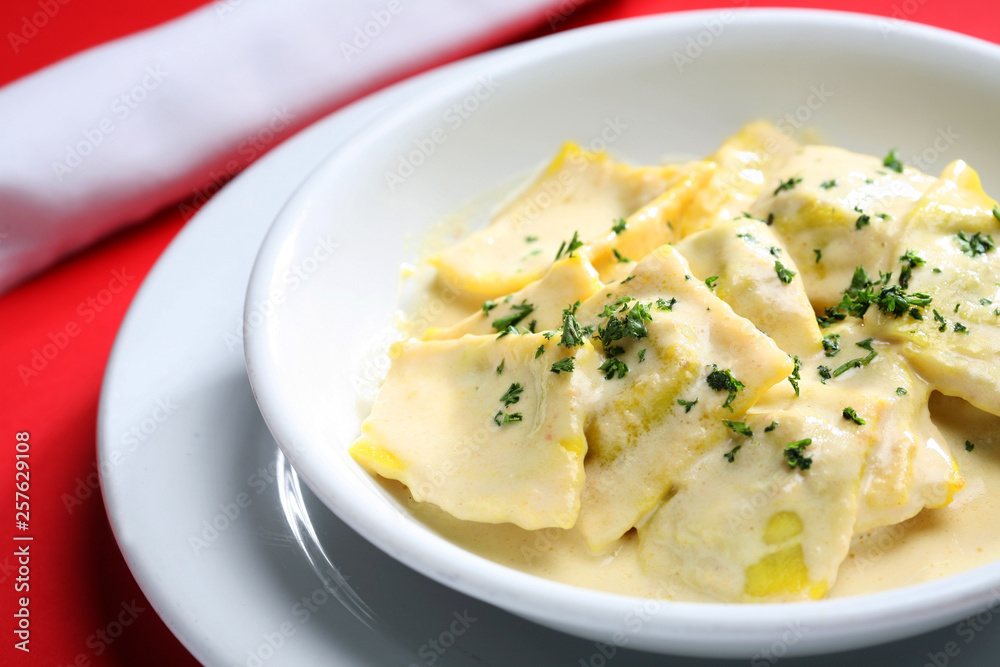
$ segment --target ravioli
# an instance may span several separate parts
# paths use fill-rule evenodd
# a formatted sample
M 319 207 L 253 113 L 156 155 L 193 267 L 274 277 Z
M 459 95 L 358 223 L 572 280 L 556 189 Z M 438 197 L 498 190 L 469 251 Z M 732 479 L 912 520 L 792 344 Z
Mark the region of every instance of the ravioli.
M 430 259 L 444 281 L 457 291 L 483 298 L 494 298 L 519 290 L 544 275 L 561 248 L 566 248 L 576 237 L 581 243 L 605 235 L 619 219 L 629 216 L 665 191 L 678 170 L 676 166 L 654 167 L 635 167 L 615 162 L 605 153 L 590 153 L 568 142 L 541 176 L 516 199 L 498 213 L 487 227 L 474 233 Z
M 572 351 L 554 344 L 538 356 L 535 351 L 547 341 L 542 334 L 465 337 L 449 341 L 411 341 L 400 346 L 370 416 L 362 423 L 362 433 L 350 449 L 351 456 L 371 472 L 405 483 L 416 500 L 431 502 L 459 518 L 490 523 L 510 522 L 528 529 L 573 527 L 579 512 L 585 450 L 584 423 L 589 384 L 585 373 L 553 373 L 552 365 L 570 356 L 582 367 L 593 365 L 594 353 L 589 343 Z
M 767 123 L 752 123 L 727 140 L 707 159 L 680 165 L 633 167 L 568 143 L 539 177 L 496 215 L 489 225 L 431 259 L 441 279 L 478 307 L 464 318 L 398 345 L 380 394 L 350 453 L 369 472 L 404 483 L 415 501 L 434 505 L 458 520 L 534 530 L 555 529 L 593 559 L 596 567 L 629 553 L 650 582 L 669 582 L 670 596 L 738 602 L 801 601 L 828 596 L 852 544 L 875 531 L 949 504 L 966 485 L 949 443 L 930 416 L 929 401 L 939 391 L 1000 417 L 1000 206 L 983 192 L 976 172 L 959 160 L 935 178 L 900 163 L 895 151 L 881 159 L 827 146 L 801 145 Z
M 647 256 L 625 281 L 609 286 L 580 306 L 580 322 L 610 329 L 612 318 L 631 318 L 637 307 L 644 307 L 650 319 L 645 325 L 647 336 L 627 341 L 616 358 L 629 367 L 628 375 L 603 383 L 599 399 L 589 407 L 587 434 L 589 448 L 580 529 L 592 550 L 601 550 L 622 535 L 671 493 L 678 477 L 722 428 L 723 418 L 737 418 L 770 386 L 784 379 L 793 370 L 790 358 L 746 320 L 739 317 L 702 282 L 693 277 L 684 259 L 668 245 Z M 735 380 L 739 387 L 723 391 L 709 376 Z M 603 346 L 605 356 L 619 340 Z M 641 362 L 638 350 L 646 350 Z

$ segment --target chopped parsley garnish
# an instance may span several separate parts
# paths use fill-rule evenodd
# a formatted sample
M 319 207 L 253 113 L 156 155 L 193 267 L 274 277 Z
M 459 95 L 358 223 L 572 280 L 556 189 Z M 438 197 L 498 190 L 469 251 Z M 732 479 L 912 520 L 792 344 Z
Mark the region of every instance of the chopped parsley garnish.
M 606 372 L 605 377 L 606 380 L 611 380 L 617 375 L 618 380 L 622 378 L 629 372 L 628 366 L 618 358 L 608 358 L 598 369 Z
M 857 230 L 861 230 L 862 228 L 870 224 L 871 220 L 869 215 L 862 212 L 856 221 L 855 225 Z M 857 208 L 854 210 L 858 210 Z
M 753 437 L 753 432 L 749 426 L 743 422 L 740 422 L 728 420 L 723 420 L 723 423 L 730 429 L 736 433 L 748 437 Z
M 821 183 L 820 186 L 822 189 L 827 190 L 837 186 L 837 179 L 831 179 Z
M 646 351 L 646 348 L 640 349 L 637 354 L 639 363 L 645 362 L 644 361 Z
M 583 246 L 583 242 L 579 240 L 578 232 L 574 230 L 574 234 L 569 242 L 563 241 L 558 250 L 555 259 L 558 260 L 565 254 L 567 256 L 571 256 L 574 251 Z
M 802 179 L 796 177 L 794 178 L 790 178 L 784 181 L 781 181 L 778 186 L 773 192 L 773 196 L 777 196 L 780 192 L 793 189 L 796 185 L 802 181 Z
M 781 254 L 781 249 L 773 246 L 768 248 L 770 254 L 775 257 L 779 257 Z
M 896 394 L 900 396 L 904 396 L 908 394 L 908 391 L 903 387 L 897 387 L 896 390 Z
M 574 357 L 567 357 L 553 363 L 550 369 L 551 372 L 558 374 L 561 372 L 571 372 L 575 369 L 574 362 Z
M 758 241 L 754 236 L 748 233 L 738 233 L 736 236 L 747 241 L 751 243 L 757 243 Z
M 822 365 L 818 366 L 817 370 L 823 384 L 825 384 L 827 380 L 832 379 L 832 375 L 830 369 L 826 366 Z
M 858 415 L 856 411 L 853 407 L 848 406 L 843 409 L 843 417 L 854 422 L 859 425 L 866 425 L 866 420 Z
M 976 232 L 970 237 L 965 232 L 960 230 L 957 234 L 959 245 L 964 254 L 973 257 L 987 253 L 995 247 L 995 243 L 989 235 L 983 236 L 981 232 Z
M 831 377 L 835 378 L 838 377 L 848 370 L 865 366 L 875 359 L 878 354 L 872 347 L 873 338 L 869 338 L 855 344 L 858 346 L 869 351 L 869 354 L 864 357 L 852 359 L 838 367 L 831 372 Z
M 694 401 L 689 401 L 682 399 L 678 399 L 677 403 L 685 408 L 685 413 L 690 412 L 691 408 L 697 404 L 699 399 L 695 399 Z
M 498 411 L 494 417 L 494 421 L 499 427 L 513 422 L 520 422 L 524 419 L 522 413 L 503 413 L 502 411 Z
M 623 284 L 627 283 L 629 282 L 635 278 L 635 274 L 630 275 L 619 283 Z
M 504 369 L 505 363 L 505 359 L 502 359 L 500 363 L 496 368 L 496 373 L 501 376 Z M 544 346 L 542 346 L 542 349 L 544 349 Z M 538 356 L 536 353 L 536 357 Z
M 836 356 L 841 350 L 839 342 L 840 334 L 829 334 L 823 336 L 823 340 L 822 343 L 825 354 L 825 356 L 830 357 Z
M 545 346 L 543 342 L 537 349 L 536 349 L 534 358 L 536 358 L 536 359 L 543 354 L 545 350 Z
M 779 425 L 779 421 L 773 421 L 763 430 L 766 432 L 771 432 L 775 430 Z
M 988 298 L 983 297 L 979 299 L 980 306 L 981 305 L 990 305 L 994 302 Z
M 503 402 L 505 407 L 515 404 L 520 401 L 520 395 L 524 390 L 523 386 L 519 383 L 512 383 L 506 392 L 500 399 Z
M 892 170 L 898 173 L 902 173 L 904 167 L 898 156 L 897 149 L 893 148 L 883 160 L 883 166 Z
M 794 390 L 796 396 L 800 396 L 800 390 L 799 383 L 801 379 L 800 375 L 801 365 L 801 360 L 796 354 L 793 358 L 794 364 L 794 368 L 792 374 L 787 378 Z
M 903 263 L 903 267 L 900 273 L 899 281 L 900 287 L 907 288 L 913 269 L 926 264 L 926 262 L 916 251 L 908 249 L 904 255 L 899 258 Z
M 579 321 L 575 318 L 575 313 L 580 304 L 579 300 L 562 311 L 563 317 L 562 336 L 559 344 L 565 347 L 573 347 L 583 345 L 584 341 L 583 337 L 586 333 L 586 329 L 580 325 Z
M 525 237 L 525 243 L 530 243 L 537 242 L 540 238 L 536 236 L 529 236 Z
M 914 307 L 925 307 L 933 301 L 929 295 L 922 293 L 907 294 L 899 285 L 888 286 L 891 274 L 880 274 L 879 281 L 872 281 L 863 267 L 859 266 L 855 270 L 851 284 L 845 292 L 841 302 L 831 312 L 828 308 L 828 314 L 839 311 L 862 319 L 870 306 L 875 305 L 882 313 L 899 317 L 907 313 Z
M 1000 206 L 996 205 L 995 204 L 992 210 L 993 215 L 999 222 L 1000 220 Z
M 803 470 L 807 470 L 811 467 L 812 459 L 803 455 L 802 451 L 812 443 L 811 437 L 787 444 L 784 449 L 784 456 L 789 467 L 793 469 L 797 467 Z
M 967 452 L 971 452 L 974 450 L 975 444 L 968 440 L 966 440 L 965 443 L 965 449 Z
M 815 263 L 819 263 L 821 261 L 822 257 L 822 250 L 820 249 L 813 249 L 813 251 L 816 257 L 815 262 Z
M 613 253 L 619 263 L 626 263 L 631 261 L 630 259 L 621 255 L 617 248 L 613 248 Z
M 627 223 L 624 218 L 620 218 L 615 221 L 612 227 L 612 231 L 617 235 L 620 235 L 627 227 Z
M 500 332 L 517 325 L 524 319 L 534 311 L 535 307 L 527 302 L 526 300 L 522 300 L 521 304 L 517 305 L 513 305 L 511 314 L 493 321 L 492 325 L 495 330 Z
M 965 325 L 959 322 L 955 322 L 953 329 L 956 332 L 969 334 L 969 329 Z
M 663 311 L 672 311 L 673 306 L 677 303 L 677 298 L 671 298 L 669 302 L 664 300 L 663 298 L 658 298 L 656 302 L 656 309 Z
M 738 392 L 744 389 L 745 385 L 734 377 L 729 369 L 720 370 L 713 363 L 712 370 L 706 378 L 707 382 L 712 389 L 719 392 L 726 391 L 728 395 L 723 407 L 727 408 L 732 412 L 731 404 Z
M 797 273 L 784 266 L 781 261 L 776 261 L 774 267 L 779 280 L 783 283 L 787 284 L 792 282 L 792 280 Z
M 497 336 L 497 340 L 511 334 L 516 335 L 521 335 L 522 332 L 517 329 L 517 328 L 513 326 L 509 326 Z
M 773 212 L 769 212 L 769 213 L 766 220 L 766 224 L 769 226 L 773 225 L 774 219 L 774 214 Z
M 487 300 L 482 304 L 481 308 L 483 312 L 484 317 L 488 316 L 491 310 L 495 308 L 498 304 L 492 300 Z
M 943 333 L 947 328 L 947 320 L 935 309 L 933 310 L 934 320 L 940 323 L 938 330 Z
M 705 280 L 705 284 L 710 290 L 714 291 L 717 282 L 720 276 L 711 276 Z
M 734 448 L 723 454 L 729 463 L 733 463 L 735 460 L 735 455 L 743 445 L 736 445 Z
M 606 353 L 610 356 L 616 356 L 624 351 L 623 347 L 614 345 L 614 342 L 628 338 L 638 340 L 648 336 L 645 323 L 653 319 L 646 305 L 636 302 L 624 316 L 618 317 L 614 315 L 614 308 L 606 307 L 600 316 L 609 319 L 604 327 L 598 327 L 598 335 Z M 625 311 L 630 300 L 635 300 L 630 297 L 626 297 L 615 302 L 615 308 L 621 303 L 622 307 L 619 313 Z

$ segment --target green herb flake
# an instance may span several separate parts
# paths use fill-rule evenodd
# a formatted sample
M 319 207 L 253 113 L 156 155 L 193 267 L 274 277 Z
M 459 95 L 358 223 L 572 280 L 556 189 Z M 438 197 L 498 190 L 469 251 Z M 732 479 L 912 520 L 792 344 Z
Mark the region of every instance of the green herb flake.
M 669 302 L 664 300 L 663 298 L 658 298 L 655 306 L 658 310 L 665 311 L 672 311 L 673 306 L 677 304 L 677 298 L 671 298 Z
M 947 327 L 947 320 L 935 309 L 933 310 L 934 320 L 940 323 L 938 330 L 942 332 L 946 331 Z
M 711 276 L 705 280 L 705 283 L 708 288 L 713 291 L 715 290 L 716 284 L 720 276 Z
M 969 334 L 969 329 L 965 325 L 959 322 L 955 322 L 953 329 L 955 332 Z
M 801 361 L 798 355 L 793 356 L 794 366 L 792 374 L 787 378 L 794 390 L 796 396 L 800 396 L 800 388 L 799 383 L 801 379 L 800 373 L 801 369 Z
M 577 231 L 574 231 L 574 234 L 569 242 L 563 241 L 558 250 L 555 258 L 557 262 L 564 254 L 569 257 L 571 257 L 573 252 L 584 245 L 580 239 Z
M 779 247 L 772 247 L 774 246 L 768 248 L 769 253 L 773 256 L 775 257 L 779 257 L 783 251 Z
M 727 452 L 723 454 L 724 458 L 730 463 L 734 463 L 736 454 L 743 445 L 737 445 Z
M 822 250 L 820 249 L 813 249 L 813 253 L 814 252 L 816 257 L 815 262 L 815 263 L 819 263 L 821 261 L 822 257 Z
M 534 236 L 526 236 L 525 238 L 525 242 L 528 243 L 533 243 L 538 241 L 540 237 Z
M 497 307 L 498 304 L 492 300 L 488 300 L 483 303 L 481 307 L 484 317 L 488 316 L 491 310 Z
M 981 305 L 987 306 L 992 304 L 994 302 L 988 298 L 983 297 L 979 299 L 980 306 Z
M 827 190 L 837 186 L 837 179 L 831 179 L 821 183 L 820 186 L 822 189 Z
M 992 210 L 992 211 L 994 218 L 1000 221 L 1000 206 L 996 205 L 995 204 Z
M 843 409 L 843 417 L 848 420 L 852 421 L 859 425 L 866 425 L 866 420 L 858 415 L 856 411 L 853 407 L 848 406 Z
M 975 449 L 975 444 L 968 440 L 966 440 L 965 443 L 965 449 L 967 452 L 971 452 Z
M 794 188 L 798 183 L 802 182 L 802 178 L 791 178 L 780 182 L 777 188 L 773 191 L 773 196 L 776 196 L 783 191 L 790 190 Z
M 789 284 L 797 273 L 784 266 L 781 261 L 776 261 L 774 265 L 775 271 L 780 281 L 785 284 Z
M 893 148 L 883 160 L 883 166 L 896 172 L 902 174 L 904 167 L 898 155 L 897 149 Z
M 829 334 L 823 336 L 822 344 L 824 351 L 826 357 L 833 357 L 841 351 L 839 340 L 840 338 L 840 334 Z
M 631 261 L 630 259 L 621 255 L 617 248 L 613 248 L 613 253 L 615 257 L 619 263 L 626 263 Z
M 723 423 L 730 429 L 736 433 L 748 437 L 753 437 L 753 432 L 749 426 L 746 423 L 728 420 L 723 420 Z
M 745 385 L 734 377 L 729 369 L 720 370 L 713 363 L 712 370 L 706 378 L 707 382 L 712 389 L 718 392 L 724 391 L 728 393 L 727 399 L 722 406 L 733 412 L 731 405 L 738 392 L 744 389 Z
M 677 399 L 677 403 L 685 408 L 685 413 L 689 413 L 692 407 L 693 407 L 697 404 L 699 399 L 695 399 L 694 401 L 689 401 L 682 399 Z
M 903 267 L 900 273 L 899 281 L 900 287 L 907 288 L 913 269 L 925 265 L 926 261 L 914 250 L 909 249 L 898 259 L 903 263 Z
M 793 469 L 798 468 L 802 470 L 807 470 L 811 467 L 812 459 L 803 455 L 803 451 L 812 443 L 812 438 L 807 438 L 787 444 L 784 449 L 784 456 L 789 467 Z
M 754 236 L 748 233 L 738 233 L 736 236 L 747 241 L 751 243 L 757 243 L 758 241 Z
M 493 321 L 492 325 L 495 330 L 500 332 L 517 325 L 535 310 L 534 305 L 530 304 L 525 300 L 522 300 L 521 304 L 511 306 L 512 312 L 508 315 Z
M 575 313 L 580 304 L 579 300 L 562 311 L 563 317 L 562 335 L 559 345 L 566 347 L 574 347 L 583 345 L 586 329 L 580 325 L 579 321 L 575 318 Z
M 561 372 L 573 372 L 575 367 L 573 357 L 567 357 L 553 363 L 550 369 L 551 372 L 558 374 Z
M 856 221 L 855 225 L 857 230 L 860 230 L 864 227 L 869 225 L 871 221 L 870 216 L 862 212 Z
M 622 378 L 630 371 L 627 365 L 619 359 L 615 358 L 608 358 L 598 369 L 605 372 L 605 380 L 612 380 L 617 375 L 618 380 Z
M 957 234 L 958 244 L 963 253 L 971 257 L 975 257 L 987 253 L 995 247 L 994 241 L 989 235 L 983 236 L 981 232 L 976 232 L 972 236 L 968 236 L 965 232 L 960 230 Z
M 540 356 L 545 352 L 545 346 L 543 342 L 537 349 L 536 349 L 534 357 L 536 359 Z
M 502 375 L 504 369 L 505 363 L 505 359 L 502 359 L 500 363 L 496 368 L 496 372 L 498 375 Z M 544 349 L 544 346 L 542 346 L 542 349 Z M 536 353 L 536 357 L 538 356 Z
M 646 348 L 640 349 L 637 355 L 638 356 L 638 360 L 640 363 L 644 362 L 645 355 L 646 351 Z
M 764 429 L 765 433 L 774 431 L 780 425 L 778 421 L 773 421 Z
M 896 390 L 896 394 L 900 396 L 904 396 L 908 394 L 908 391 L 903 387 L 897 387 Z
M 524 389 L 520 383 L 512 383 L 508 389 L 500 399 L 503 402 L 505 407 L 508 407 L 519 402 L 521 393 L 523 393 Z
M 613 222 L 612 230 L 616 235 L 620 235 L 627 227 L 627 222 L 624 218 L 620 218 Z
M 494 417 L 494 421 L 499 427 L 510 423 L 523 421 L 523 417 L 522 413 L 503 413 L 502 411 L 498 411 Z

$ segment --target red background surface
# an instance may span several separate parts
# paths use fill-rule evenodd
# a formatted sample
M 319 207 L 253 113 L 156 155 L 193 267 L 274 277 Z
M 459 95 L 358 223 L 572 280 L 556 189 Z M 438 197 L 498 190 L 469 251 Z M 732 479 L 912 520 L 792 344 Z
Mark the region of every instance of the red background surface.
M 150 608 L 127 568 L 114 541 L 96 483 L 96 415 L 101 379 L 117 329 L 143 277 L 185 222 L 174 203 L 159 214 L 65 261 L 0 298 L 0 541 L 9 544 L 14 532 L 14 434 L 28 430 L 31 444 L 31 654 L 14 650 L 12 615 L 15 609 L 16 558 L 6 546 L 0 552 L 0 664 L 13 665 L 187 666 L 197 664 Z M 145 3 L 122 0 L 4 0 L 0 5 L 0 86 L 92 46 L 157 25 L 206 3 L 199 0 L 161 0 Z M 995 0 L 821 0 L 793 2 L 742 0 L 598 0 L 573 12 L 559 29 L 650 13 L 729 6 L 792 6 L 837 9 L 900 17 L 946 28 L 1000 43 L 1000 4 Z M 81 329 L 38 374 L 24 381 L 17 370 L 72 321 Z M 107 286 L 115 271 L 134 276 L 109 304 L 85 318 L 87 300 Z M 108 646 L 97 633 L 107 628 L 132 601 L 145 610 Z M 59 11 L 34 33 L 24 27 L 44 4 Z M 539 37 L 551 32 L 546 24 L 514 39 Z M 512 38 L 502 34 L 491 44 L 478 44 L 474 50 L 485 50 Z M 31 36 L 14 49 L 9 33 Z M 66 497 L 83 499 L 68 506 Z

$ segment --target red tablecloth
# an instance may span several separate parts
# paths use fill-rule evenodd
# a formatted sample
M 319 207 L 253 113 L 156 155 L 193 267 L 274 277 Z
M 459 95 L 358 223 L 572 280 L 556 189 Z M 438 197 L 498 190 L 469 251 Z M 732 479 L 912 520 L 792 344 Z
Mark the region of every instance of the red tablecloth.
M 0 638 L 0 663 L 7 665 L 197 665 L 148 605 L 124 563 L 111 532 L 97 486 L 95 437 L 97 405 L 102 375 L 118 327 L 141 280 L 185 221 L 177 205 L 65 262 L 0 298 L 0 466 L 4 501 L 0 510 L 0 540 L 11 545 L 15 530 L 15 457 L 18 432 L 30 432 L 31 532 L 30 592 L 31 654 L 15 650 L 14 615 L 19 583 L 17 556 L 11 546 L 0 549 Z M 81 50 L 166 21 L 205 3 L 201 0 L 160 0 L 148 3 L 120 0 L 4 0 L 0 5 L 0 22 L 4 43 L 0 47 L 0 86 Z M 818 0 L 794 2 L 747 0 L 599 0 L 574 10 L 580 2 L 566 0 L 567 19 L 556 27 L 559 31 L 597 22 L 659 12 L 729 6 L 795 6 L 849 10 L 896 17 L 939 26 L 1000 43 L 1000 4 L 995 0 L 932 1 L 926 0 Z M 23 377 L 18 366 L 30 367 L 33 357 L 50 341 L 60 349 L 35 375 Z M 117 271 L 125 288 L 108 301 L 103 294 Z M 134 621 L 113 639 L 123 607 Z M 523 38 L 540 37 L 552 31 L 546 24 Z M 1 127 L 0 150 L 3 135 L 18 128 Z M 65 335 L 66 326 L 77 327 L 72 336 Z

